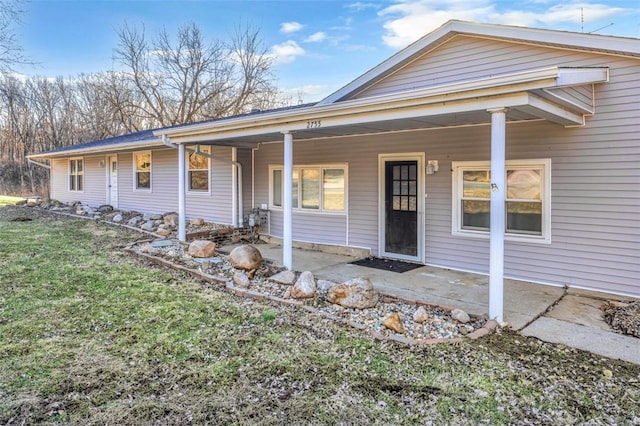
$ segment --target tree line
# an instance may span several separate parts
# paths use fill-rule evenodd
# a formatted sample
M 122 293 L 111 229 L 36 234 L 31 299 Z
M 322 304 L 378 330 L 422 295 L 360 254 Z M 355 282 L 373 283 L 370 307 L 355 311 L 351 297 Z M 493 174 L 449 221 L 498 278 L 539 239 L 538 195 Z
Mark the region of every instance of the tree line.
M 253 109 L 268 109 L 286 104 L 279 95 L 272 72 L 272 60 L 259 36 L 259 31 L 247 26 L 237 26 L 229 40 L 215 40 L 209 43 L 195 23 L 179 27 L 173 38 L 165 29 L 150 39 L 143 27 L 123 26 L 118 33 L 118 44 L 114 50 L 114 60 L 119 69 L 70 77 L 39 77 L 23 78 L 10 73 L 12 63 L 0 65 L 0 193 L 46 193 L 48 186 L 48 172 L 27 162 L 26 155 L 138 131 L 245 113 Z

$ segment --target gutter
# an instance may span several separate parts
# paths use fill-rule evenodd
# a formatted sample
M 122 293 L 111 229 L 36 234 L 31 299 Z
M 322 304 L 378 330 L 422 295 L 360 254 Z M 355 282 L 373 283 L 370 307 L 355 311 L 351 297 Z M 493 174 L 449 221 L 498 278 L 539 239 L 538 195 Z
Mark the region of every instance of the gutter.
M 35 161 L 28 157 L 27 156 L 27 161 L 29 164 L 33 164 L 44 168 L 50 170 L 51 168 L 51 166 L 46 164 Z

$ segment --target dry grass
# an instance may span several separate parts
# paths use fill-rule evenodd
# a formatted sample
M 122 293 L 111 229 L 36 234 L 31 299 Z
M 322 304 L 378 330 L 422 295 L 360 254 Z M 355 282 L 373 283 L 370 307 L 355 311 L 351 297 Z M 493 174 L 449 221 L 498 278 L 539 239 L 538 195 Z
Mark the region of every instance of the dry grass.
M 379 342 L 298 309 L 240 299 L 178 275 L 136 262 L 121 253 L 121 247 L 139 235 L 94 222 L 64 219 L 27 208 L 0 207 L 0 418 L 0 424 L 334 424 L 548 424 L 571 423 L 606 424 L 640 424 L 640 366 L 611 360 L 508 333 L 497 334 L 473 343 L 414 348 Z M 30 216 L 32 222 L 10 222 L 16 216 Z

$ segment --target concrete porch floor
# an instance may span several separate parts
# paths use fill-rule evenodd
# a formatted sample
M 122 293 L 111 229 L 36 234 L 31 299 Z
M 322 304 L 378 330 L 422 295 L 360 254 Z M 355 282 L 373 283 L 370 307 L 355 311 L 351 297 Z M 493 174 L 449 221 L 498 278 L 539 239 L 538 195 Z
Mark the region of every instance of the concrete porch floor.
M 625 297 L 587 291 L 562 288 L 506 279 L 504 289 L 504 318 L 510 327 L 524 335 L 538 338 L 544 341 L 563 344 L 612 358 L 640 364 L 640 339 L 612 332 L 603 319 L 599 307 L 605 300 L 633 300 Z M 316 278 L 340 282 L 359 277 L 367 277 L 378 290 L 389 295 L 454 308 L 460 308 L 471 314 L 482 315 L 488 313 L 488 276 L 426 266 L 402 273 L 392 272 L 349 264 L 358 258 L 337 254 L 293 248 L 293 266 L 296 271 L 311 271 Z M 275 244 L 257 244 L 264 258 L 278 265 L 282 265 L 282 246 Z M 221 250 L 230 251 L 234 246 L 224 246 Z

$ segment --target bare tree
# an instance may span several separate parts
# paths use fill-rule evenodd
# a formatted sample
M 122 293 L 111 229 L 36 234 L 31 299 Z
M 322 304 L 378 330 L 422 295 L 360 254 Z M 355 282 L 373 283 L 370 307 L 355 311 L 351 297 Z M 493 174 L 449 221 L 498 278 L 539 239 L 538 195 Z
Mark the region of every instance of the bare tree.
M 20 22 L 20 17 L 22 13 L 21 6 L 22 2 L 19 0 L 0 0 L 0 73 L 12 72 L 15 65 L 26 63 L 21 45 L 17 41 L 14 26 Z
M 147 41 L 144 29 L 139 30 L 125 25 L 119 32 L 119 44 L 115 52 L 115 58 L 125 69 L 124 73 L 135 93 L 132 99 L 136 104 L 127 106 L 138 110 L 140 114 L 147 117 L 158 125 L 166 126 L 237 114 L 276 100 L 278 94 L 272 82 L 271 63 L 259 38 L 259 33 L 249 28 L 237 27 L 229 44 L 218 40 L 207 44 L 200 30 L 194 23 L 179 28 L 174 41 L 164 29 L 152 42 Z

